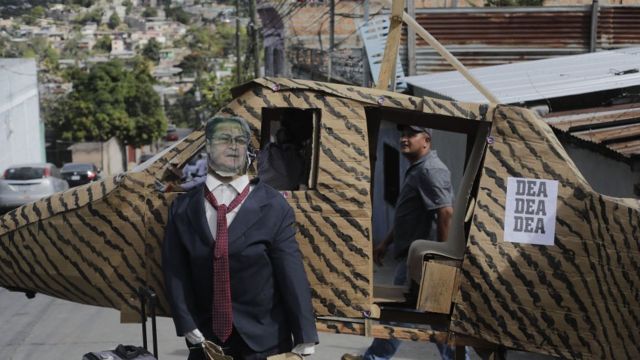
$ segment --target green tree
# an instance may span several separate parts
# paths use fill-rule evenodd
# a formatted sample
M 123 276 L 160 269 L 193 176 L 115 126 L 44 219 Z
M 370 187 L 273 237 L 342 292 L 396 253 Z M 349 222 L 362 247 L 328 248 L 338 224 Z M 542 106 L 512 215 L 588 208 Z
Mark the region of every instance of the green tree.
M 208 62 L 206 58 L 199 52 L 192 52 L 192 53 L 184 57 L 182 61 L 178 66 L 183 70 L 182 74 L 196 75 L 200 73 L 206 72 L 210 70 L 208 66 Z
M 160 54 L 161 46 L 159 42 L 154 38 L 151 38 L 144 47 L 142 51 L 142 56 L 143 56 L 149 60 L 157 64 L 159 62 L 160 58 Z
M 235 26 L 225 24 L 221 24 L 213 28 L 205 26 L 193 26 L 189 28 L 186 35 L 188 40 L 188 46 L 192 51 L 201 53 L 206 58 L 217 58 L 224 57 L 235 52 Z M 247 41 L 246 36 L 246 30 L 242 27 L 240 30 L 242 53 L 246 48 Z
M 31 8 L 29 12 L 23 15 L 22 18 L 23 22 L 28 25 L 34 25 L 38 19 L 43 19 L 46 15 L 46 9 L 42 6 L 38 5 Z
M 100 8 L 96 8 L 92 10 L 91 10 L 86 13 L 78 20 L 77 21 L 81 24 L 85 25 L 88 23 L 93 23 L 100 24 L 103 14 L 103 10 Z
M 50 46 L 48 46 L 40 57 L 40 62 L 43 67 L 51 71 L 55 71 L 59 70 L 59 55 L 58 51 Z
M 103 35 L 103 36 L 99 38 L 94 46 L 94 50 L 101 52 L 111 52 L 112 46 L 112 42 L 111 38 L 107 35 Z
M 166 106 L 167 112 L 167 116 L 172 122 L 183 126 L 195 128 L 199 127 L 202 122 L 216 113 L 231 100 L 231 88 L 235 86 L 235 77 L 227 77 L 220 79 L 216 77 L 215 72 L 211 72 L 204 76 L 197 79 L 195 86 L 191 88 L 188 92 L 181 94 L 172 105 Z
M 194 91 L 188 91 L 188 92 L 179 94 L 176 100 L 173 104 L 166 104 L 165 107 L 169 121 L 183 127 L 192 127 L 196 128 L 200 126 L 200 121 L 198 110 L 197 108 L 199 104 L 194 94 Z
M 190 23 L 191 19 L 191 16 L 181 7 L 165 7 L 165 13 L 167 17 L 181 23 L 186 25 Z
M 153 7 L 146 7 L 142 14 L 142 16 L 146 18 L 151 17 L 157 17 L 158 15 L 157 9 Z
M 121 24 L 121 20 L 117 13 L 117 12 L 114 11 L 110 17 L 108 21 L 108 27 L 113 30 L 115 29 Z
M 202 103 L 199 108 L 199 111 L 206 114 L 212 115 L 216 113 L 232 99 L 231 90 L 236 84 L 235 77 L 229 76 L 220 79 L 216 77 L 215 72 L 211 72 L 201 79 L 200 84 L 200 89 L 202 96 Z
M 77 5 L 87 8 L 93 6 L 96 1 L 97 0 L 70 0 L 68 1 L 70 4 Z
M 122 143 L 138 147 L 152 142 L 162 136 L 166 130 L 166 120 L 163 113 L 159 95 L 152 89 L 153 81 L 148 68 L 142 60 L 137 60 L 133 70 L 126 70 L 119 60 L 97 64 L 88 70 L 75 69 L 71 74 L 73 90 L 54 104 L 52 110 L 45 112 L 51 116 L 47 120 L 47 125 L 54 128 L 62 140 L 71 141 L 105 141 L 115 135 Z
M 130 1 L 132 0 L 125 0 L 122 2 L 122 6 L 125 6 L 125 14 L 128 15 L 130 14 L 133 8 L 133 3 Z
M 44 18 L 46 14 L 46 9 L 42 6 L 38 5 L 38 6 L 33 7 L 30 12 L 30 14 L 32 17 L 40 19 L 40 18 Z

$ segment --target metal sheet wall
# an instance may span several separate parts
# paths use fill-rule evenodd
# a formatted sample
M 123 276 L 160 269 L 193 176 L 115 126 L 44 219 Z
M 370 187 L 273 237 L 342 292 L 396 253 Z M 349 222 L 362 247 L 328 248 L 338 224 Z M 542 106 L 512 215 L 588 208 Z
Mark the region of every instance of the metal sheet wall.
M 443 9 L 420 9 L 416 11 L 416 20 L 441 42 L 464 64 L 469 67 L 496 65 L 518 61 L 535 60 L 555 56 L 576 54 L 588 52 L 589 48 L 591 13 L 591 7 L 579 6 L 573 7 Z M 599 49 L 608 49 L 640 44 L 640 7 L 620 6 L 601 7 L 599 11 L 597 45 Z M 453 70 L 428 44 L 418 37 L 416 48 L 417 74 Z M 406 33 L 404 33 L 401 54 L 406 68 L 407 62 Z

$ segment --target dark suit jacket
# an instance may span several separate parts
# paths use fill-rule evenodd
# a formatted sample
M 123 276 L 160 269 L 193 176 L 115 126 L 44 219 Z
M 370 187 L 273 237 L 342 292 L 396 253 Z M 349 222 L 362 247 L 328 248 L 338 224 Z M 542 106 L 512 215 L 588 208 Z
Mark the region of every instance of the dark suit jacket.
M 229 228 L 229 263 L 234 327 L 253 351 L 264 351 L 292 338 L 294 344 L 318 342 L 314 315 L 310 298 L 310 287 L 304 270 L 298 245 L 295 239 L 295 219 L 292 209 L 281 194 L 265 184 L 258 182 L 241 207 Z M 175 199 L 171 207 L 165 234 L 162 257 L 166 291 L 179 337 L 197 327 L 208 339 L 213 339 L 211 320 L 213 283 L 212 278 L 212 257 L 214 242 L 205 215 L 203 184 Z

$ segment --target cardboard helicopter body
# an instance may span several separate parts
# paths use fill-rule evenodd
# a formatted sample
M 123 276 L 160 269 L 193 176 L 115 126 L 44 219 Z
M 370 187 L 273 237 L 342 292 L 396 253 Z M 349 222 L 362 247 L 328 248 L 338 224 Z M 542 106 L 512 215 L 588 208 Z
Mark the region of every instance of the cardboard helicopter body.
M 307 81 L 264 78 L 235 89 L 234 98 L 220 113 L 245 117 L 252 126 L 254 146 L 267 141 L 269 121 L 262 119 L 275 109 L 301 110 L 309 119 L 309 169 L 306 190 L 284 192 L 296 213 L 298 236 L 320 331 L 488 347 L 498 346 L 571 358 L 637 358 L 640 354 L 639 256 L 640 240 L 640 207 L 635 200 L 609 198 L 592 191 L 548 126 L 526 109 L 452 102 L 407 96 L 384 91 Z M 22 206 L 0 218 L 0 286 L 46 294 L 71 301 L 120 309 L 124 322 L 138 319 L 138 287 L 148 287 L 159 293 L 159 314 L 170 315 L 163 291 L 160 251 L 168 206 L 179 193 L 157 191 L 154 183 L 177 181 L 175 173 L 203 148 L 205 141 L 203 131 L 197 131 L 135 170 Z M 417 289 L 413 303 L 402 295 L 408 290 L 389 287 L 374 287 L 372 264 L 372 178 L 378 129 L 381 121 L 420 125 L 466 134 L 467 142 L 464 174 L 456 198 L 449 243 L 458 245 L 411 249 L 410 275 Z M 427 324 L 443 326 L 441 331 L 432 330 Z M 535 242 L 544 232 L 546 244 Z M 524 242 L 513 240 L 524 235 Z

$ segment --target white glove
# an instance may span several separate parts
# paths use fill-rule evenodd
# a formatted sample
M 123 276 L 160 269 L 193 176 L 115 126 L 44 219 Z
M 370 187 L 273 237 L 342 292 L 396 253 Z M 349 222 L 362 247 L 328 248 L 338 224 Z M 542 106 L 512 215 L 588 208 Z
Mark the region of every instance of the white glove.
M 302 343 L 304 344 L 299 344 L 295 346 L 292 350 L 292 352 L 302 356 L 305 356 L 314 354 L 315 350 L 315 344 L 313 343 Z
M 187 340 L 190 344 L 197 345 L 202 343 L 206 340 L 205 339 L 201 332 L 197 329 L 197 328 L 185 334 L 185 336 Z

